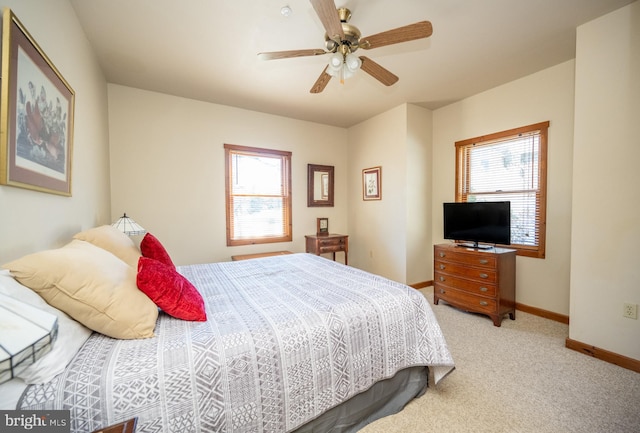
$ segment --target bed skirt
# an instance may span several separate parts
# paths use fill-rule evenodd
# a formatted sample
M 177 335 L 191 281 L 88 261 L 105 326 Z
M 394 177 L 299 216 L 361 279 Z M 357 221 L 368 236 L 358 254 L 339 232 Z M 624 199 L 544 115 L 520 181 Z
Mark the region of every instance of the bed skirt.
M 296 433 L 315 433 L 319 432 L 334 433 L 352 433 L 379 419 L 399 412 L 412 400 L 423 395 L 428 388 L 428 367 L 419 366 L 405 369 L 400 371 L 393 377 L 376 383 L 370 389 L 355 396 L 338 406 L 333 408 L 293 432 Z

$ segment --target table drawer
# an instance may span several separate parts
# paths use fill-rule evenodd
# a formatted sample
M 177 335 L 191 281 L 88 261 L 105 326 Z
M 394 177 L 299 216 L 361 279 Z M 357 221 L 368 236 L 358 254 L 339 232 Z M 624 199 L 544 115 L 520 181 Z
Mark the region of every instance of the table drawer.
M 436 271 L 434 275 L 434 283 L 441 285 L 466 291 L 470 293 L 490 297 L 495 297 L 497 293 L 497 290 L 495 282 L 488 282 L 474 280 L 470 280 L 446 274 Z
M 497 309 L 497 301 L 494 299 L 481 296 L 477 296 L 472 294 L 460 291 L 436 284 L 433 290 L 437 291 L 437 297 L 461 308 L 477 312 L 494 313 Z
M 322 239 L 318 238 L 317 243 L 320 248 L 325 247 L 337 247 L 344 246 L 345 244 L 345 239 L 342 237 L 336 238 L 338 237 L 331 237 L 326 239 Z
M 497 263 L 494 255 L 487 254 L 486 257 L 480 253 L 468 254 L 464 252 L 464 248 L 460 247 L 461 251 L 453 251 L 449 249 L 441 249 L 436 247 L 434 260 L 453 262 L 470 266 L 493 268 L 495 268 Z
M 322 245 L 322 243 L 319 247 L 319 252 L 322 253 L 345 251 L 345 245 L 343 244 L 334 244 Z

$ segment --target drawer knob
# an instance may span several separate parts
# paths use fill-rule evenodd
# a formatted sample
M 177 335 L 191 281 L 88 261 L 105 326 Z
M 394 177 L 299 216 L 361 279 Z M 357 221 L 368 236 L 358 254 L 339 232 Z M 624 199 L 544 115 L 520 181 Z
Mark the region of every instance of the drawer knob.
M 444 289 L 440 289 L 440 293 L 443 294 L 445 294 L 446 293 Z
M 479 263 L 482 264 L 487 264 L 488 262 L 488 260 L 486 259 L 480 259 Z
M 441 264 L 440 263 L 439 267 L 442 271 L 443 270 L 447 267 L 445 265 Z
M 482 306 L 486 306 L 489 304 L 485 301 L 480 301 L 479 305 L 480 304 Z
M 483 292 L 487 292 L 488 290 L 488 288 L 486 287 L 480 287 L 480 291 Z
M 480 275 L 480 279 L 481 278 L 485 279 L 488 278 L 488 274 L 484 273 L 481 273 Z
M 440 252 L 439 255 L 442 259 L 443 258 L 447 255 L 443 252 Z
M 442 283 L 443 282 L 445 281 L 445 277 L 441 276 L 440 275 L 439 279 Z

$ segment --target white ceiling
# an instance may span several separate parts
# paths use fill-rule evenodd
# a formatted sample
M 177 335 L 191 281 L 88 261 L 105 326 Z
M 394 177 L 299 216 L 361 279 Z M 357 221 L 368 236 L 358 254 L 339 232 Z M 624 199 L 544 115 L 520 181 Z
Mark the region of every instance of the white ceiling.
M 321 94 L 310 94 L 309 90 L 323 70 L 329 56 L 304 57 L 266 61 L 258 60 L 257 52 L 324 48 L 324 29 L 308 0 L 70 0 L 109 82 L 178 96 L 337 126 L 347 127 L 406 102 L 434 109 L 574 58 L 576 27 L 597 17 L 633 2 L 629 0 L 336 0 L 336 6 L 352 10 L 351 22 L 366 36 L 424 20 L 431 21 L 434 31 L 430 38 L 360 52 L 401 77 L 395 85 L 386 87 L 362 71 L 342 85 L 334 77 Z M 288 17 L 281 16 L 279 9 L 288 4 L 294 12 Z

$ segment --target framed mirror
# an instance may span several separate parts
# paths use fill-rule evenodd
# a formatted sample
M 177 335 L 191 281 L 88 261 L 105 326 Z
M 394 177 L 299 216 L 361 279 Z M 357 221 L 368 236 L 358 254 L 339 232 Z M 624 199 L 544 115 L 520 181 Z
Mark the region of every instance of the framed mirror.
M 308 164 L 308 207 L 334 207 L 334 167 L 322 165 Z

